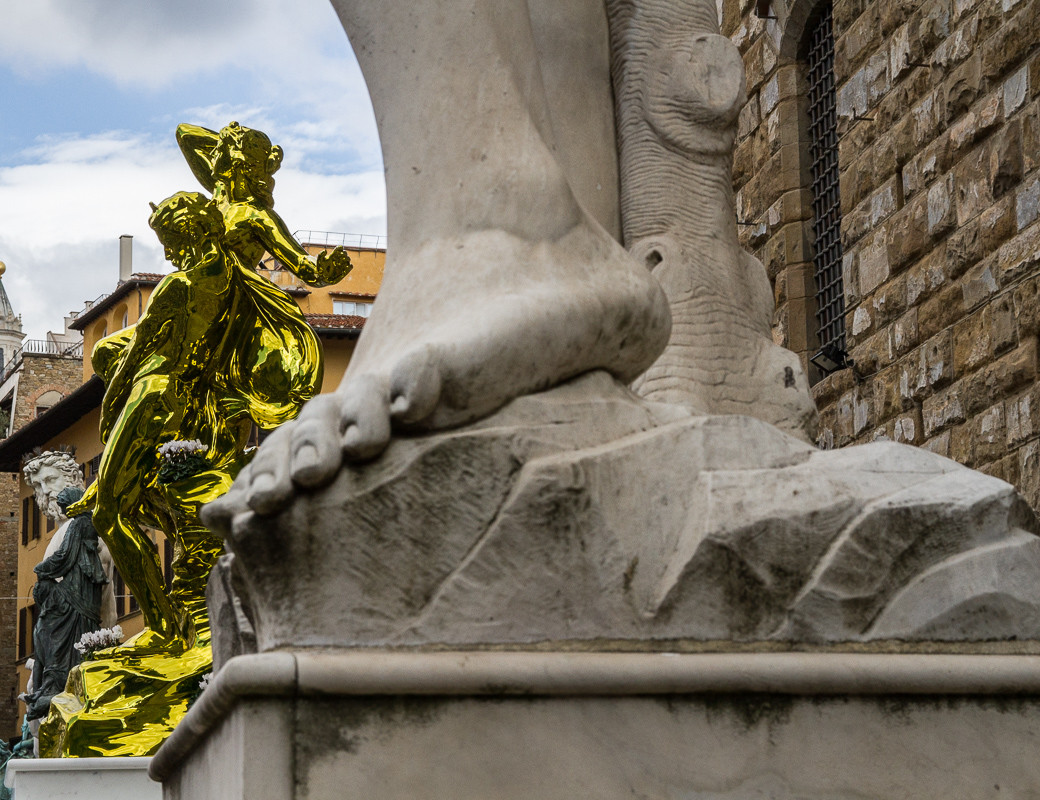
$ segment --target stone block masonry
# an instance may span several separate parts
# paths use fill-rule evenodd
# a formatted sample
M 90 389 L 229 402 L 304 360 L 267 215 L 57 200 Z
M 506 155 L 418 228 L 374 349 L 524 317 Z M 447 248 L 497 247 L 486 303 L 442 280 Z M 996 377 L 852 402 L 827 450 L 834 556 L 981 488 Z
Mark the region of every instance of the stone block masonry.
M 19 474 L 0 474 L 0 737 L 9 738 L 18 735 L 23 708 L 17 700 L 19 683 L 17 655 L 19 610 L 27 605 L 27 600 L 18 598 L 18 558 L 21 523 L 21 504 L 19 498 Z M 19 370 L 18 385 L 13 408 L 13 430 L 18 430 L 37 417 L 37 401 L 54 391 L 64 397 L 79 387 L 82 381 L 82 358 L 76 357 L 25 353 Z
M 63 397 L 79 387 L 82 382 L 82 359 L 77 357 L 31 354 L 26 354 L 23 358 L 23 363 L 19 379 L 18 393 L 12 429 L 17 430 L 32 421 L 37 415 L 36 402 L 41 396 L 50 391 L 58 391 Z
M 883 439 L 918 445 L 1013 483 L 1040 509 L 1040 385 L 1037 381 L 1040 304 L 1040 0 L 836 0 L 833 4 L 838 141 L 847 348 L 856 368 L 823 376 L 816 371 L 813 391 L 821 413 L 821 446 L 835 447 Z M 772 0 L 769 19 L 759 19 L 751 0 L 725 0 L 722 30 L 740 46 L 747 69 L 748 106 L 741 118 L 734 172 L 745 246 L 766 264 L 775 290 L 774 340 L 810 358 L 816 345 L 811 192 L 801 173 L 810 160 L 805 113 L 808 94 L 799 46 L 803 30 L 822 6 L 814 0 Z
M 18 494 L 17 476 L 0 474 L 0 495 L 11 504 L 0 506 L 2 513 L 0 517 L 0 736 L 7 738 L 16 735 L 19 718 L 18 714 L 16 660 L 18 604 L 15 598 L 17 591 L 17 565 L 19 526 L 19 516 L 13 511 Z

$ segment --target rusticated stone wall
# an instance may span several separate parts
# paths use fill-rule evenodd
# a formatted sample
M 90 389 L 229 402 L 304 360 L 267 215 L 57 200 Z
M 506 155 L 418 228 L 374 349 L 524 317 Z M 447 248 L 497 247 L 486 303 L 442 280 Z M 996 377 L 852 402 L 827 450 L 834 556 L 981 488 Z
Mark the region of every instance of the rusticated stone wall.
M 12 430 L 16 431 L 36 418 L 36 400 L 47 392 L 54 390 L 65 396 L 80 386 L 82 382 L 83 361 L 80 357 L 31 354 L 26 354 L 23 358 Z
M 19 538 L 19 517 L 16 512 L 18 495 L 18 477 L 10 474 L 0 474 L 0 738 L 10 738 L 17 733 L 19 707 L 16 698 L 18 684 L 15 664 L 17 651 L 17 610 L 20 604 L 16 601 L 17 581 L 17 561 Z
M 811 367 L 822 423 L 820 444 L 829 448 L 885 438 L 918 445 L 1014 483 L 1040 509 L 1040 385 L 1036 382 L 1040 325 L 1040 0 L 837 0 L 833 3 L 847 342 L 855 366 L 824 377 Z M 819 8 L 816 0 L 772 0 L 766 20 L 756 16 L 757 0 L 725 0 L 722 29 L 741 47 L 747 69 L 749 102 L 742 115 L 734 171 L 744 244 L 767 265 L 777 301 L 773 338 L 807 358 L 815 352 L 815 290 L 812 267 L 812 213 L 805 114 L 807 89 L 798 47 L 804 28 Z
M 18 629 L 18 611 L 29 603 L 25 595 L 19 598 L 17 573 L 21 528 L 21 506 L 19 498 L 19 477 L 17 473 L 0 474 L 0 737 L 9 738 L 17 735 L 24 708 L 16 700 L 19 685 L 17 655 Z M 78 388 L 82 379 L 82 360 L 78 357 L 30 354 L 24 356 L 20 371 L 17 397 L 13 409 L 14 422 L 12 430 L 18 430 L 36 418 L 36 401 L 47 392 L 53 390 L 65 395 Z M 36 564 L 23 564 L 22 569 L 30 569 Z

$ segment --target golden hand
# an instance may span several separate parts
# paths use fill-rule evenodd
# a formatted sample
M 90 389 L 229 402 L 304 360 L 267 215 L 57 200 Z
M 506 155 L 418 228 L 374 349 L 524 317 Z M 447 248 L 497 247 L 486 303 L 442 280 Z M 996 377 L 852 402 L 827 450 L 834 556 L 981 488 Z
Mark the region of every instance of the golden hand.
M 324 251 L 318 254 L 316 263 L 318 276 L 325 284 L 335 284 L 344 278 L 352 269 L 353 265 L 345 248 L 339 246 L 330 251 Z

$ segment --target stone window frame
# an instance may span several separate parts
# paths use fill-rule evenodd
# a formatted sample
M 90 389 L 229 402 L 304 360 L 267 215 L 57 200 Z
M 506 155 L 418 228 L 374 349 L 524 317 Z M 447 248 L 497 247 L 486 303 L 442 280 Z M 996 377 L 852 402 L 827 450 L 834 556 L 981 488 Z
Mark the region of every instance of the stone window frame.
M 65 395 L 61 388 L 54 386 L 44 386 L 34 394 L 31 401 L 34 409 L 34 416 L 38 417 L 63 399 Z
M 810 146 L 811 193 L 814 215 L 814 267 L 817 307 L 816 323 L 817 339 L 821 346 L 835 348 L 844 355 L 846 344 L 844 309 L 847 300 L 842 271 L 841 210 L 839 148 L 839 133 L 837 121 L 837 79 L 834 68 L 835 40 L 833 25 L 833 1 L 817 3 L 818 13 L 813 16 L 803 32 L 799 56 L 808 75 L 807 92 L 809 99 L 807 110 Z M 814 54 L 827 56 L 814 64 Z M 831 90 L 818 91 L 821 83 Z
M 823 5 L 833 0 L 771 0 L 769 19 L 759 19 L 753 12 L 744 19 L 734 37 L 735 42 L 762 40 L 762 55 L 745 50 L 749 84 L 755 84 L 755 72 L 762 70 L 760 89 L 752 100 L 763 126 L 777 129 L 774 138 L 780 143 L 777 151 L 754 165 L 754 173 L 779 167 L 779 198 L 758 218 L 742 216 L 741 221 L 765 223 L 756 227 L 745 225 L 745 244 L 757 251 L 765 264 L 780 262 L 779 267 L 770 270 L 775 292 L 774 340 L 799 355 L 813 385 L 826 376 L 808 360 L 818 352 L 817 291 L 813 258 L 814 238 L 806 79 L 803 48 L 811 21 L 817 18 Z M 849 306 L 848 283 L 845 279 L 846 310 Z
M 782 122 L 793 127 L 792 134 L 797 136 L 801 184 L 790 188 L 798 191 L 801 234 L 805 241 L 803 260 L 786 264 L 789 309 L 788 324 L 791 341 L 797 340 L 799 353 L 806 363 L 810 383 L 815 384 L 826 377 L 825 373 L 809 361 L 819 350 L 818 289 L 816 280 L 814 211 L 813 206 L 808 100 L 807 69 L 806 57 L 812 25 L 822 16 L 827 5 L 834 6 L 833 0 L 774 0 L 773 6 L 780 35 L 777 58 L 779 70 L 788 69 L 795 73 L 788 83 L 795 83 L 795 93 L 787 100 L 797 107 Z M 846 309 L 850 300 L 843 280 Z

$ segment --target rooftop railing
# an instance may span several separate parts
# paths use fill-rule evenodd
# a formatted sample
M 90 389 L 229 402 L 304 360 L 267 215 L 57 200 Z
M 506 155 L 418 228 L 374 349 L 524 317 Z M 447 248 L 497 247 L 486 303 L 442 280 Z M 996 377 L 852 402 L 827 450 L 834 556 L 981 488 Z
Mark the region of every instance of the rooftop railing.
M 387 245 L 387 237 L 382 235 L 344 233 L 308 230 L 296 230 L 293 235 L 302 244 L 320 245 L 329 247 L 342 246 L 349 248 L 360 248 L 385 249 Z
M 83 341 L 72 343 L 58 342 L 51 340 L 41 340 L 31 339 L 24 341 L 20 347 L 15 350 L 3 368 L 3 376 L 4 380 L 17 369 L 22 362 L 25 355 L 36 355 L 51 356 L 63 358 L 82 358 L 83 352 Z

